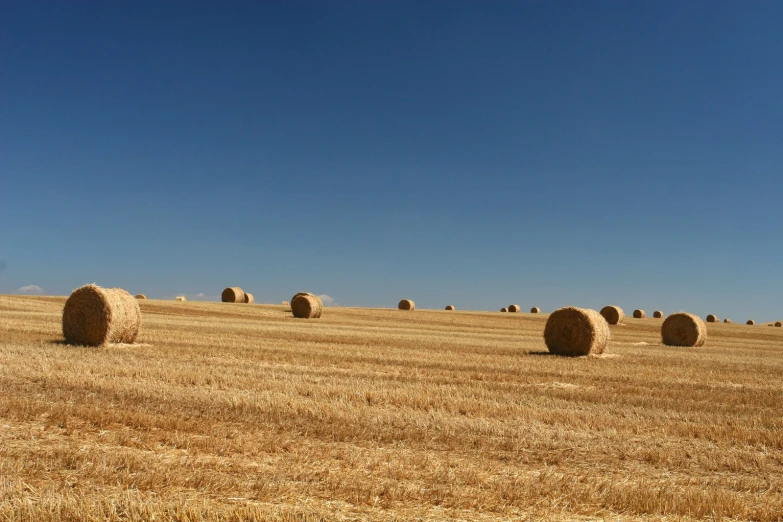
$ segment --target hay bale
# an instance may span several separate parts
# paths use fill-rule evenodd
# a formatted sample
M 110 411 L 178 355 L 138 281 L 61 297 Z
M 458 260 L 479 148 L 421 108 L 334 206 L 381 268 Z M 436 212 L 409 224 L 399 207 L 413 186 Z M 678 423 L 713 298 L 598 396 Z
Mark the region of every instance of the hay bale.
M 565 307 L 552 312 L 547 320 L 544 333 L 544 339 L 550 353 L 569 356 L 580 356 L 604 353 L 611 335 L 606 319 L 600 314 L 594 310 L 571 307 Z
M 638 309 L 636 310 L 634 310 L 633 315 L 634 318 L 641 319 L 646 318 L 646 314 L 644 310 Z
M 445 308 L 445 310 L 447 310 L 451 311 L 455 310 L 455 307 L 452 305 L 447 305 Z
M 221 295 L 222 302 L 229 303 L 244 303 L 244 291 L 239 287 L 229 287 L 224 289 Z
M 134 297 L 136 298 L 134 299 L 145 300 L 147 299 L 146 295 L 142 294 L 136 294 Z
M 666 318 L 662 325 L 661 330 L 662 339 L 664 344 L 670 346 L 680 346 L 695 347 L 704 345 L 707 337 L 707 331 L 706 326 L 702 320 L 697 315 L 682 312 L 673 314 Z
M 530 309 L 530 313 L 533 314 L 537 314 L 541 312 L 540 308 L 536 307 L 533 307 Z
M 733 322 L 728 318 L 726 318 L 722 321 L 727 324 L 729 324 Z
M 779 321 L 778 321 L 774 323 L 774 326 L 777 327 L 783 327 L 783 322 Z
M 252 293 L 245 292 L 244 295 L 244 303 L 249 304 L 254 304 L 254 297 Z
M 137 339 L 141 324 L 141 312 L 137 300 L 126 291 L 118 288 L 105 289 L 93 284 L 75 289 L 66 302 L 63 310 L 62 323 L 63 334 L 67 343 L 81 345 L 97 346 L 113 343 L 133 343 Z
M 415 310 L 415 302 L 409 299 L 402 299 L 398 304 L 398 309 L 401 310 L 406 310 L 411 311 Z
M 318 296 L 308 293 L 299 293 L 291 303 L 291 309 L 294 317 L 301 318 L 319 318 L 322 316 L 323 308 L 322 300 Z
M 508 312 L 508 309 L 504 307 L 500 309 L 500 312 Z
M 706 321 L 710 323 L 714 323 L 719 322 L 719 320 L 716 315 L 710 314 L 706 316 Z
M 521 310 L 520 306 L 516 304 L 513 304 L 508 306 L 508 312 L 513 313 L 517 313 L 521 312 Z
M 600 313 L 604 318 L 609 325 L 615 325 L 623 322 L 624 318 L 624 313 L 622 309 L 618 306 L 608 305 L 601 309 Z
M 658 310 L 657 310 L 653 312 L 653 317 L 656 318 L 661 319 L 659 318 L 664 318 L 664 315 L 662 311 Z
M 175 299 L 177 301 L 182 301 L 182 302 L 186 301 L 186 297 L 184 296 L 176 296 Z
M 746 322 L 746 325 L 755 325 L 755 321 L 751 319 Z

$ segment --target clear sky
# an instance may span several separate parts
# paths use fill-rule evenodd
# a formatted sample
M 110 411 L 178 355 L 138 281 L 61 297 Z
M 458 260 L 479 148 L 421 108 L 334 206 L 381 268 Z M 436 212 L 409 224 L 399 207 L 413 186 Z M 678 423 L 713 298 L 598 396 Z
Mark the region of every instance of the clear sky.
M 514 303 L 550 310 L 564 305 L 658 309 L 764 321 L 783 318 L 783 1 L 385 1 L 325 2 L 0 2 L 0 293 L 38 292 L 61 296 L 90 281 L 160 298 L 216 299 L 225 286 L 241 285 L 261 302 L 281 302 L 300 289 L 325 294 L 345 306 L 393 306 L 405 296 L 424 308 L 495 309 Z

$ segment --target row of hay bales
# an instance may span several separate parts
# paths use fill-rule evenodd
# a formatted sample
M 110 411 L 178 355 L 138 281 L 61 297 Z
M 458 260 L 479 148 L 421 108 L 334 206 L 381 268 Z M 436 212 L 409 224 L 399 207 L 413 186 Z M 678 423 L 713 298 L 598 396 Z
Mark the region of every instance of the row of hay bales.
M 610 324 L 620 324 L 624 319 L 625 315 L 622 309 L 617 306 L 611 305 L 603 308 L 600 313 L 607 321 Z M 635 309 L 632 316 L 637 319 L 643 319 L 647 317 L 645 311 L 641 309 Z M 716 323 L 720 322 L 719 318 L 713 314 L 708 314 L 705 320 L 709 323 Z M 664 319 L 665 315 L 662 311 L 656 310 L 653 314 L 654 318 Z M 779 322 L 771 323 L 768 326 L 775 326 L 779 327 L 783 326 L 783 323 Z M 755 325 L 755 321 L 751 319 L 746 322 L 747 325 Z M 730 319 L 727 318 L 722 321 L 727 324 L 733 323 Z
M 138 335 L 141 324 L 141 313 L 138 300 L 122 289 L 107 289 L 91 284 L 76 289 L 65 303 L 62 320 L 63 334 L 68 343 L 95 346 L 119 343 L 134 343 Z M 549 351 L 558 355 L 578 356 L 604 353 L 610 338 L 609 324 L 619 324 L 624 316 L 621 308 L 609 305 L 599 312 L 593 310 L 568 307 L 557 310 L 548 317 L 544 332 L 544 340 Z M 662 323 L 661 334 L 664 345 L 695 347 L 704 345 L 707 337 L 706 324 L 696 315 L 681 312 L 669 315 Z M 300 291 L 291 298 L 291 310 L 294 316 L 300 318 L 320 318 L 323 311 L 323 302 L 317 295 Z M 400 301 L 400 309 L 415 310 L 415 304 L 409 300 Z M 237 288 L 232 286 L 233 297 L 238 300 Z
M 408 299 L 402 299 L 398 304 L 398 309 L 400 310 L 411 311 L 415 310 L 415 301 Z M 513 304 L 506 307 L 501 308 L 500 312 L 506 312 L 517 313 L 521 312 L 521 308 L 518 304 Z M 530 308 L 530 313 L 536 314 L 541 312 L 540 308 L 536 307 Z M 452 311 L 456 310 L 455 305 L 446 305 L 445 308 L 446 311 Z
M 588 309 L 568 307 L 554 311 L 549 317 L 545 326 L 544 339 L 550 353 L 569 356 L 598 355 L 604 353 L 611 336 L 608 320 L 604 314 Z M 696 315 L 681 312 L 670 315 L 663 322 L 661 328 L 662 341 L 665 345 L 691 347 L 703 346 L 707 338 L 706 324 Z M 613 310 L 612 318 L 617 318 L 617 310 Z

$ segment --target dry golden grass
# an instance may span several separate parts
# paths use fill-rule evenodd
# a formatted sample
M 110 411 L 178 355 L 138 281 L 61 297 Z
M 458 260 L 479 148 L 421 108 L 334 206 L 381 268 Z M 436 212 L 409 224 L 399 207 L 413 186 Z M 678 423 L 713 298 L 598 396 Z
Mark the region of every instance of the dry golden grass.
M 279 306 L 229 307 L 215 303 L 142 300 L 143 326 L 137 345 L 79 348 L 61 344 L 60 319 L 65 298 L 0 296 L 0 521 L 108 521 L 373 520 L 738 520 L 781 521 L 783 504 L 783 329 L 710 323 L 708 343 L 699 349 L 662 347 L 659 322 L 632 319 L 613 327 L 608 357 L 567 359 L 548 355 L 541 335 L 548 315 L 431 311 L 403 314 L 395 310 L 333 309 L 319 321 L 299 321 Z

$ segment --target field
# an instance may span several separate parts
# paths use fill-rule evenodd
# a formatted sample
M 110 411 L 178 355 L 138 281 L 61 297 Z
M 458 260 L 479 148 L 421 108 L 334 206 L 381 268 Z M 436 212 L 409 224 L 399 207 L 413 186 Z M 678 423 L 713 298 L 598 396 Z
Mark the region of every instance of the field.
M 162 301 L 142 301 L 143 322 L 140 345 L 80 348 L 63 345 L 60 322 L 64 298 L 0 296 L 0 521 L 96 520 L 238 521 L 243 520 L 669 520 L 783 520 L 783 328 L 711 323 L 705 348 L 671 348 L 660 345 L 660 319 L 626 320 L 626 326 L 613 326 L 609 357 L 563 358 L 547 355 L 542 336 L 546 315 L 328 308 L 321 320 L 297 320 L 280 306 Z

